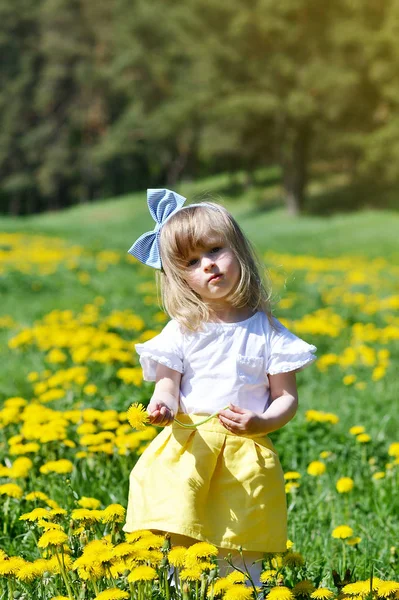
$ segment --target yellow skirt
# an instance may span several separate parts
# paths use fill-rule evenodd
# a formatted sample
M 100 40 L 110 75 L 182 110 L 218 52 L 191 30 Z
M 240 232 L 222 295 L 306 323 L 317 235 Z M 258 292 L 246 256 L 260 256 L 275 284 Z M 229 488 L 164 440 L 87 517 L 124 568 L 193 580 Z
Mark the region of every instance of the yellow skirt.
M 287 533 L 286 529 L 287 517 L 283 472 L 275 450 L 268 436 L 253 438 L 235 435 L 223 427 L 216 417 L 195 429 L 185 428 L 174 422 L 163 430 L 146 449 L 131 472 L 128 507 L 124 531 L 131 532 L 141 529 L 153 529 L 188 536 L 201 541 L 206 541 L 223 548 L 265 552 L 282 552 L 286 550 Z M 184 423 L 195 423 L 203 419 L 204 415 L 178 413 L 177 418 Z

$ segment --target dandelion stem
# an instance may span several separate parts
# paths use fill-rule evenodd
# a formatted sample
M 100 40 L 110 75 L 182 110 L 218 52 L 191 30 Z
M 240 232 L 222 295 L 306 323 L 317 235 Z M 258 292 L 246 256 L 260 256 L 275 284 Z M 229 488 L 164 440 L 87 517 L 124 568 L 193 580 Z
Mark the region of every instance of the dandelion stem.
M 67 590 L 68 596 L 70 600 L 74 600 L 74 599 L 67 575 L 63 565 L 63 562 L 60 557 L 58 551 L 56 547 L 54 547 L 55 549 L 55 553 L 60 570 L 61 575 L 63 579 Z
M 229 406 L 229 405 L 226 406 L 198 422 L 197 423 L 187 424 L 183 423 L 176 418 L 174 419 L 176 423 L 177 423 L 181 426 L 187 428 L 196 428 L 201 425 L 204 424 L 219 414 L 220 410 L 225 410 L 230 407 Z

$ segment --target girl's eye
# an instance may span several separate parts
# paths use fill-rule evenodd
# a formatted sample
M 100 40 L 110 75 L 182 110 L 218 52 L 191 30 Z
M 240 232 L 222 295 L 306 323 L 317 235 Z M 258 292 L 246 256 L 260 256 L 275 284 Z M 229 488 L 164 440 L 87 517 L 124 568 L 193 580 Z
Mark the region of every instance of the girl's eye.
M 213 249 L 212 247 L 211 253 L 216 253 L 218 252 L 223 248 L 219 247 L 214 247 Z
M 188 261 L 187 265 L 188 267 L 193 266 L 197 263 L 198 259 L 192 259 Z

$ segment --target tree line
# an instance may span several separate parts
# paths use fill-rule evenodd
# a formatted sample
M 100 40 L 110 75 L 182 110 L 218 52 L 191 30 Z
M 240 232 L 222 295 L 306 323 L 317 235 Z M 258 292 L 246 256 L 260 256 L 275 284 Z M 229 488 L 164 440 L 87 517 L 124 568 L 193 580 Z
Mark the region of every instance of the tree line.
M 336 0 L 327 4 L 318 0 L 184 0 L 115 0 L 108 2 L 85 0 L 0 0 L 1 85 L 0 90 L 0 212 L 18 215 L 53 209 L 148 187 L 173 186 L 182 178 L 194 178 L 221 171 L 245 170 L 249 177 L 256 168 L 274 164 L 280 166 L 286 203 L 292 213 L 301 212 L 312 162 L 323 161 L 349 173 L 354 181 L 390 183 L 399 180 L 399 0 Z

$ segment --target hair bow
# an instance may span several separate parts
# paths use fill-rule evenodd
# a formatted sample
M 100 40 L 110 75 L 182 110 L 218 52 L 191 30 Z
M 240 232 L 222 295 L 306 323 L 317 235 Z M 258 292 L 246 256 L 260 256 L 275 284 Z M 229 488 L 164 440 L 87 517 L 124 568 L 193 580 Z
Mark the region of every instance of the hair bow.
M 186 200 L 186 198 L 168 189 L 147 189 L 147 202 L 151 215 L 156 223 L 154 230 L 143 234 L 137 239 L 128 251 L 131 254 L 143 263 L 154 268 L 158 269 L 162 268 L 159 245 L 159 237 L 161 228 L 171 216 L 177 212 L 182 207 Z

